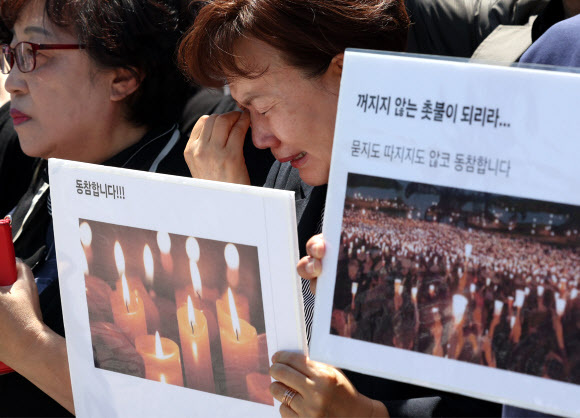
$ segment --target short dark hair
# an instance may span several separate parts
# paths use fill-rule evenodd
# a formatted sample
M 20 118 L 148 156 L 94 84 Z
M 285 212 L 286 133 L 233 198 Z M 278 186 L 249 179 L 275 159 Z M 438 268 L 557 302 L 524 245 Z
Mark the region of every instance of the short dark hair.
M 403 0 L 214 0 L 199 2 L 200 8 L 194 24 L 182 41 L 179 50 L 180 67 L 193 79 L 201 85 L 216 87 L 223 85 L 229 77 L 250 77 L 258 75 L 248 68 L 241 68 L 234 54 L 235 42 L 244 37 L 251 37 L 263 41 L 280 51 L 287 64 L 302 69 L 307 76 L 314 77 L 324 74 L 334 57 L 349 47 L 381 50 L 402 51 L 406 49 L 409 21 Z
M 192 20 L 182 4 L 182 0 L 45 0 L 45 12 L 49 20 L 56 25 L 71 31 L 78 36 L 78 42 L 87 45 L 86 50 L 95 63 L 102 68 L 124 68 L 144 77 L 138 89 L 125 100 L 127 120 L 137 125 L 144 125 L 150 127 L 163 122 L 177 120 L 183 107 L 189 91 L 186 81 L 177 67 L 176 51 L 179 40 Z M 6 31 L 12 29 L 22 9 L 33 0 L 0 0 L 0 15 L 3 28 L 3 41 L 9 41 L 12 35 Z

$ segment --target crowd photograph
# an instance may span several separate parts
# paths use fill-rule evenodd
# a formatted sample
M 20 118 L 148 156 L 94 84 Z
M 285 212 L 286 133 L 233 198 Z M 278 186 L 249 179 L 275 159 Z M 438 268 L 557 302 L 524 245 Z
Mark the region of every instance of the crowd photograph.
M 296 229 L 300 258 L 296 266 L 304 303 L 304 341 L 310 340 L 317 278 L 321 276 L 325 247 L 322 229 L 345 52 L 348 48 L 488 60 L 505 66 L 550 65 L 580 68 L 580 0 L 0 0 L 1 87 L 0 102 L 0 215 L 10 227 L 15 255 L 0 264 L 0 416 L 74 416 L 79 394 L 73 394 L 61 290 L 52 209 L 48 160 L 53 158 L 134 170 L 289 191 L 295 194 L 296 222 L 279 227 Z M 332 334 L 575 384 L 580 383 L 579 214 L 575 206 L 351 175 L 345 206 Z M 446 391 L 345 370 L 292 351 L 267 352 L 255 247 L 81 220 L 79 261 L 84 267 L 95 368 L 169 384 L 174 390 L 196 390 L 276 406 L 281 417 L 344 416 L 526 416 L 543 412 L 523 410 L 508 399 L 491 402 Z M 251 364 L 229 359 L 227 343 L 248 335 Z M 202 372 L 193 373 L 203 349 L 212 355 Z M 241 326 L 236 332 L 234 310 Z
M 346 196 L 332 318 L 332 332 L 339 335 L 413 351 L 578 384 L 580 380 L 580 301 L 578 297 L 580 277 L 580 207 L 438 186 L 350 174 Z

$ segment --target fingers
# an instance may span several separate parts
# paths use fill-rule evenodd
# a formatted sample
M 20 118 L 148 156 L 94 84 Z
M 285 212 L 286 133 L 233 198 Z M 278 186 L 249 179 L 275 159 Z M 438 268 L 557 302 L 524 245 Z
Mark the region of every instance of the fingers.
M 247 111 L 243 111 L 231 129 L 230 134 L 228 141 L 227 146 L 233 146 L 242 150 L 246 134 L 250 126 L 250 113 Z
M 272 358 L 273 367 L 277 365 L 283 365 L 292 369 L 305 377 L 310 377 L 313 373 L 313 369 L 310 365 L 316 363 L 303 354 L 289 351 L 279 351 L 274 354 Z M 279 372 L 281 369 L 283 374 L 287 369 L 274 368 L 275 372 Z M 279 378 L 284 376 L 272 375 L 273 379 L 280 380 Z M 306 389 L 304 388 L 300 388 L 293 385 L 288 385 L 296 389 Z
M 236 125 L 242 114 L 242 112 L 234 111 L 224 114 L 218 115 L 215 120 L 215 121 L 211 127 L 212 131 L 209 133 L 210 137 L 208 140 L 213 147 L 218 148 L 223 148 L 231 142 L 239 143 L 239 134 L 240 128 L 238 127 L 234 133 L 233 128 Z M 245 130 L 243 135 L 241 135 L 243 139 L 245 135 Z
M 280 412 L 282 416 L 299 416 L 303 408 L 304 399 L 300 392 L 296 391 L 296 393 L 292 399 L 288 402 L 288 405 L 284 404 L 281 405 Z M 296 390 L 280 382 L 273 382 L 270 386 L 270 391 L 276 400 L 283 402 L 287 390 L 289 389 Z
M 309 239 L 306 245 L 306 250 L 309 256 L 318 259 L 322 259 L 325 254 L 325 243 L 322 234 L 319 234 L 314 236 Z
M 317 278 L 322 272 L 322 262 L 318 259 L 308 256 L 304 257 L 298 262 L 297 267 L 298 274 L 303 278 L 308 280 L 312 280 Z

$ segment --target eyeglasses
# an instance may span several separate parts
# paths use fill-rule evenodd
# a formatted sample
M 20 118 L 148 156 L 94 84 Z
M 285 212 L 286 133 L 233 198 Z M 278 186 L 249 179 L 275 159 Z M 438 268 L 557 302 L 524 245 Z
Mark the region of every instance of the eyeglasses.
M 25 73 L 33 71 L 36 66 L 36 56 L 38 50 L 62 50 L 83 49 L 87 46 L 83 44 L 39 44 L 27 42 L 20 42 L 13 48 L 7 44 L 1 44 L 2 56 L 0 60 L 0 69 L 3 74 L 9 74 L 14 65 L 15 61 L 21 73 Z

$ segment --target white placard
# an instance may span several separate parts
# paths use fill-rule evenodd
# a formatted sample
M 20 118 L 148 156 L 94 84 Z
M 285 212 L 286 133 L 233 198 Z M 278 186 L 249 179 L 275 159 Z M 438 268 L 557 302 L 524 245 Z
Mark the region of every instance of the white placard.
M 270 378 L 268 374 L 271 356 L 278 350 L 306 351 L 301 288 L 295 267 L 298 258 L 294 198 L 290 192 L 206 181 L 50 159 L 51 196 L 61 295 L 76 414 L 80 416 L 278 416 L 279 403 L 269 393 Z
M 580 416 L 580 354 L 577 349 L 580 333 L 573 316 L 579 314 L 580 249 L 580 167 L 578 163 L 580 120 L 577 116 L 580 76 L 575 74 L 493 66 L 366 51 L 348 51 L 345 56 L 323 233 L 327 244 L 323 275 L 319 278 L 311 348 L 311 358 L 360 372 L 556 414 Z

